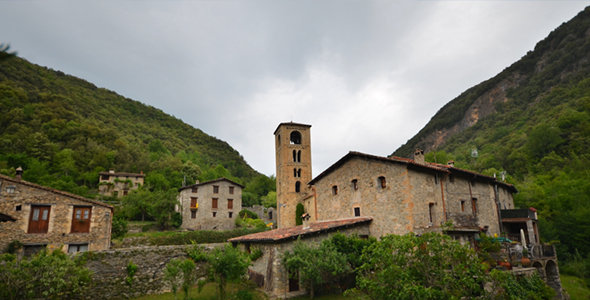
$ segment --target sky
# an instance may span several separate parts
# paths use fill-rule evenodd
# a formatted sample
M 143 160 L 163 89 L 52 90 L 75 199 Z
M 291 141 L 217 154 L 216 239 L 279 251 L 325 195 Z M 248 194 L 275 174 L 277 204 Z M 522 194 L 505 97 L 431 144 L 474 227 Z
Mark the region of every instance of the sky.
M 275 174 L 274 141 L 273 133 L 279 123 L 292 121 L 311 125 L 313 176 L 317 175 L 350 151 L 383 156 L 389 155 L 419 131 L 441 107 L 467 89 L 494 76 L 522 57 L 559 25 L 569 20 L 590 3 L 586 1 L 442 1 L 332 0 L 242 0 L 162 1 L 130 0 L 12 1 L 0 0 L 0 43 L 7 43 L 22 57 L 33 63 L 76 76 L 127 97 L 155 107 L 229 144 L 238 151 L 253 168 L 266 175 Z

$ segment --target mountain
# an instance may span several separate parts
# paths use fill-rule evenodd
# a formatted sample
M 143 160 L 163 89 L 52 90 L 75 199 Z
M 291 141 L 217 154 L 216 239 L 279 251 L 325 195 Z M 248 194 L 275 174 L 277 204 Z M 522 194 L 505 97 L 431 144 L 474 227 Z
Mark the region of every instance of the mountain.
M 514 183 L 520 192 L 514 199 L 520 207 L 536 207 L 539 211 L 540 226 L 544 240 L 557 242 L 560 255 L 574 254 L 577 250 L 585 256 L 590 253 L 590 191 L 590 6 L 568 22 L 563 24 L 553 31 L 522 58 L 491 79 L 469 89 L 441 108 L 421 131 L 392 154 L 398 156 L 409 157 L 417 147 L 430 152 L 427 156 L 430 160 L 444 163 L 451 158 L 457 166 L 491 175 L 506 171 L 510 182 Z M 472 157 L 472 149 L 477 149 L 479 157 Z
M 127 98 L 70 75 L 33 64 L 21 58 L 14 57 L 0 60 L 0 173 L 11 175 L 16 167 L 22 166 L 25 170 L 24 179 L 30 181 L 83 195 L 91 194 L 95 191 L 99 172 L 113 168 L 120 172 L 148 172 L 145 180 L 164 189 L 180 187 L 185 179 L 190 183 L 197 179 L 211 179 L 217 176 L 224 176 L 243 183 L 251 181 L 260 174 L 251 168 L 237 151 L 225 142 L 209 135 L 155 108 Z

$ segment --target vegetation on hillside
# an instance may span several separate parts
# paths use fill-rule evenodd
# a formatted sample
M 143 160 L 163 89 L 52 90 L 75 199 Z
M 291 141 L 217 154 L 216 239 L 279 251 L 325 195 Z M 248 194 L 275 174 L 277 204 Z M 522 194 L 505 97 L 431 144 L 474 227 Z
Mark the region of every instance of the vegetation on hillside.
M 496 112 L 480 120 L 473 126 L 452 136 L 434 152 L 426 154 L 427 161 L 443 163 L 452 158 L 456 166 L 491 175 L 507 171 L 509 182 L 514 183 L 520 193 L 515 196 L 516 205 L 523 208 L 535 207 L 538 211 L 542 241 L 556 243 L 560 258 L 570 260 L 577 251 L 587 258 L 590 252 L 590 189 L 590 8 L 586 8 L 573 19 L 559 27 L 520 60 L 495 77 L 467 91 L 441 109 L 421 132 L 393 154 L 406 157 L 415 147 L 425 147 L 419 142 L 434 131 L 453 126 L 462 118 L 467 108 L 475 99 L 512 74 L 519 74 L 523 81 L 506 92 L 508 100 L 495 106 Z M 471 155 L 472 149 L 478 149 L 479 157 L 475 160 Z M 585 277 L 590 278 L 590 270 Z

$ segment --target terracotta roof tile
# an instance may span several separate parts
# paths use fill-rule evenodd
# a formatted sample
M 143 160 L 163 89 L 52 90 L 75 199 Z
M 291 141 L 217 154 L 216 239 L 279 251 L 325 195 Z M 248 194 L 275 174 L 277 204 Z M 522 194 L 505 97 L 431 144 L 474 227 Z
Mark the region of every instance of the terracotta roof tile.
M 287 239 L 291 239 L 300 236 L 308 235 L 350 226 L 354 226 L 370 222 L 374 219 L 371 217 L 357 217 L 355 218 L 343 219 L 337 220 L 321 221 L 310 224 L 309 228 L 304 229 L 302 225 L 288 228 L 279 229 L 263 232 L 248 235 L 234 238 L 227 240 L 230 242 L 275 242 Z

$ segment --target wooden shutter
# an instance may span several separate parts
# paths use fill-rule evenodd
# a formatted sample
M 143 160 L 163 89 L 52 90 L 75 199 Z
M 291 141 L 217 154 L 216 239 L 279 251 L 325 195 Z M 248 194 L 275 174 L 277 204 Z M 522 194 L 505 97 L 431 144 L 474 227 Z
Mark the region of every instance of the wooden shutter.
M 191 197 L 191 201 L 190 208 L 197 208 L 197 199 L 199 199 L 195 197 Z
M 87 233 L 89 232 L 91 216 L 91 207 L 74 207 L 72 222 L 71 233 Z
M 48 233 L 48 227 L 50 215 L 51 206 L 31 206 L 31 212 L 29 222 L 29 226 L 28 233 Z
M 218 208 L 218 200 L 217 198 L 213 198 L 212 201 L 212 208 L 216 208 L 214 209 Z
M 233 199 L 228 199 L 228 209 L 233 209 Z

